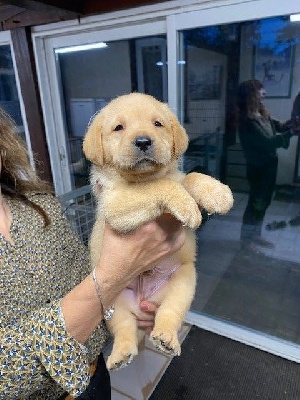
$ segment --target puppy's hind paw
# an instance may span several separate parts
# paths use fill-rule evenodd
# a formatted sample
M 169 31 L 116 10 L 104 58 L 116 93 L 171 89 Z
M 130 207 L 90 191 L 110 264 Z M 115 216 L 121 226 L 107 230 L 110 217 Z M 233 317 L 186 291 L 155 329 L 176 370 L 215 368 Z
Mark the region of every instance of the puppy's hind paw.
M 129 342 L 127 343 L 123 343 L 122 348 L 120 348 L 120 346 L 113 348 L 113 350 L 109 357 L 108 357 L 106 365 L 109 370 L 117 370 L 125 367 L 131 363 L 134 357 L 138 354 L 138 350 L 136 345 L 130 344 Z
M 154 344 L 157 349 L 165 354 L 173 356 L 179 356 L 181 353 L 181 348 L 180 344 L 178 340 L 177 334 L 158 333 L 152 332 L 150 338 L 151 340 Z
M 113 360 L 109 355 L 106 366 L 108 370 L 118 370 L 124 368 L 129 365 L 132 361 L 133 359 L 133 355 L 131 354 L 129 354 L 126 356 L 121 360 Z

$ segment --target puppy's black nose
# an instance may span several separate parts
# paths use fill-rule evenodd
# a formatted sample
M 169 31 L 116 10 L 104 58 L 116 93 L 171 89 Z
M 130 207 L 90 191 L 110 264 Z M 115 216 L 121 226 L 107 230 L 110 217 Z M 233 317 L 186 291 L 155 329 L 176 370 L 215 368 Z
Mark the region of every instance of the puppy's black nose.
M 152 143 L 152 141 L 150 137 L 146 136 L 139 136 L 135 138 L 134 145 L 142 151 L 145 152 L 151 147 Z

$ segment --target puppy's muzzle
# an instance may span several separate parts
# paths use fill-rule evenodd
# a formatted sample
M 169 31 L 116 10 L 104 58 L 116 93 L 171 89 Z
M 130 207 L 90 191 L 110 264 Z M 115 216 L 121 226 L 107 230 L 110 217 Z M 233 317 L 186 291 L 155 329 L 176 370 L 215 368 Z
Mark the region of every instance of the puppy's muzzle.
M 135 147 L 139 150 L 143 152 L 146 152 L 151 149 L 153 143 L 151 138 L 148 136 L 137 136 L 134 141 L 133 143 Z

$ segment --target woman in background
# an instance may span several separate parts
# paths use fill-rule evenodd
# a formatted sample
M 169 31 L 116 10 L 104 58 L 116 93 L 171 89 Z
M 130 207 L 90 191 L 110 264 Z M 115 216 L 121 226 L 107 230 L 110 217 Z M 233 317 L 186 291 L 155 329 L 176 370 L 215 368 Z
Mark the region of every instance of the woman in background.
M 239 113 L 238 130 L 241 144 L 246 160 L 246 169 L 248 182 L 250 187 L 248 201 L 246 208 L 243 215 L 243 221 L 241 231 L 241 237 L 242 245 L 256 251 L 260 248 L 256 246 L 270 247 L 274 247 L 274 244 L 268 241 L 261 236 L 263 221 L 266 211 L 271 202 L 276 182 L 278 163 L 277 148 L 288 148 L 290 143 L 290 139 L 293 134 L 292 124 L 290 120 L 284 123 L 282 123 L 272 118 L 262 102 L 266 94 L 263 84 L 257 80 L 248 80 L 240 84 L 238 92 L 238 109 Z
M 0 306 L 0 399 L 13 399 L 50 400 L 71 398 L 107 400 L 111 398 L 109 377 L 101 352 L 109 337 L 104 322 L 104 305 L 112 305 L 120 292 L 139 274 L 151 268 L 154 263 L 178 250 L 183 244 L 185 237 L 184 229 L 178 221 L 168 216 L 163 216 L 158 220 L 144 225 L 135 232 L 127 235 L 119 235 L 107 226 L 105 230 L 100 262 L 93 277 L 90 270 L 89 256 L 87 250 L 77 237 L 62 214 L 59 202 L 51 193 L 49 186 L 38 178 L 30 165 L 25 147 L 19 140 L 14 125 L 8 116 L 0 109 L 0 287 L 1 291 Z M 153 323 L 153 314 L 140 313 L 139 326 L 147 330 Z M 142 310 L 154 311 L 156 306 L 145 302 L 141 306 Z M 90 366 L 97 369 L 90 383 Z M 101 300 L 99 296 L 99 287 L 101 291 Z

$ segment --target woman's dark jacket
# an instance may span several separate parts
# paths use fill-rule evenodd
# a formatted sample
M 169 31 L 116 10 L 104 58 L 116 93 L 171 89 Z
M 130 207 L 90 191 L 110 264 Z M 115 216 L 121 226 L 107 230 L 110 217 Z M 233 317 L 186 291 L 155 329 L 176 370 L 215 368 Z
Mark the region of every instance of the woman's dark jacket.
M 239 133 L 241 145 L 243 149 L 246 160 L 248 166 L 265 166 L 277 160 L 277 148 L 288 148 L 290 143 L 291 134 L 288 123 L 282 123 L 268 117 L 255 117 L 257 116 L 250 117 L 241 115 L 239 122 Z M 281 134 L 277 134 L 278 131 Z

